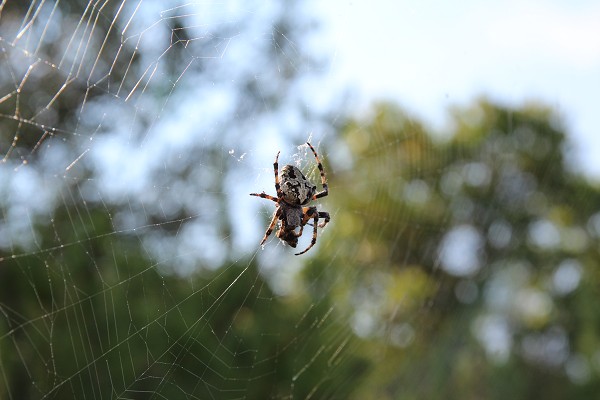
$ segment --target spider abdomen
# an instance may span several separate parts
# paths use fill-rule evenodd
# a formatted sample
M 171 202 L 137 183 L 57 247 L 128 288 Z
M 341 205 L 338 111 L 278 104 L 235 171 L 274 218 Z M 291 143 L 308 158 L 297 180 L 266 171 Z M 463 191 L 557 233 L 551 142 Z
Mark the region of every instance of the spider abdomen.
M 285 222 L 285 226 L 289 229 L 294 229 L 301 226 L 303 217 L 303 211 L 301 207 L 283 206 L 287 210 L 284 214 Z
M 316 186 L 307 179 L 298 168 L 292 165 L 285 165 L 281 171 L 281 175 L 280 186 L 283 194 L 283 198 L 287 203 L 295 205 L 304 205 L 309 202 L 316 191 Z

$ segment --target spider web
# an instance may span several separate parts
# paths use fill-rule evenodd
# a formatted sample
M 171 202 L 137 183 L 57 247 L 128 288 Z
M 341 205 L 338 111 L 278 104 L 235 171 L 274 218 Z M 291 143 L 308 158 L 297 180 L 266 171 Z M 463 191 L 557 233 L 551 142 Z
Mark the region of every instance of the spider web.
M 407 383 L 427 394 L 430 365 L 450 364 L 422 359 L 418 350 L 429 346 L 444 312 L 464 306 L 456 315 L 477 322 L 453 323 L 444 343 L 454 350 L 471 329 L 481 352 L 498 361 L 508 357 L 511 349 L 501 313 L 476 315 L 468 308 L 480 298 L 484 285 L 471 276 L 482 268 L 481 234 L 467 223 L 448 228 L 477 207 L 459 195 L 439 214 L 426 209 L 435 188 L 449 195 L 485 187 L 491 180 L 482 149 L 479 162 L 463 163 L 446 170 L 437 162 L 468 152 L 468 143 L 437 153 L 439 143 L 422 135 L 424 128 L 400 112 L 373 114 L 374 123 L 341 123 L 344 100 L 324 89 L 330 64 L 309 2 L 174 1 L 6 1 L 0 2 L 0 292 L 0 398 L 350 398 L 372 393 L 400 395 Z M 329 177 L 330 196 L 315 204 L 333 218 L 309 253 L 299 257 L 272 235 L 263 248 L 258 245 L 274 210 L 272 202 L 248 196 L 250 192 L 274 194 L 272 162 L 280 149 L 280 165 L 295 164 L 316 184 L 321 179 L 306 141 L 313 143 Z M 568 354 L 564 330 L 556 326 L 525 338 L 524 353 L 538 362 L 567 370 L 575 381 L 585 375 L 585 368 Z M 583 267 L 570 258 L 556 270 L 559 297 L 577 288 Z M 551 248 L 553 224 L 541 218 L 529 228 L 517 229 L 538 247 Z M 500 222 L 486 234 L 502 254 L 514 232 Z M 513 172 L 502 195 L 517 195 L 531 180 Z M 546 297 L 530 290 L 534 314 L 541 312 Z M 540 144 L 524 129 L 519 136 L 532 147 Z M 311 242 L 308 228 L 296 248 L 302 250 Z M 526 275 L 527 266 L 511 265 L 509 273 Z M 492 215 L 503 207 L 493 202 L 481 214 Z M 406 372 L 398 383 L 386 365 Z M 469 114 L 473 121 L 481 119 L 483 105 Z M 597 230 L 597 216 L 586 229 Z M 381 372 L 367 381 L 370 370 Z M 384 236 L 395 240 L 382 245 Z
M 306 93 L 294 89 L 300 79 L 309 88 L 319 64 L 303 54 L 298 36 L 305 28 L 292 22 L 304 10 L 299 5 L 262 2 L 144 2 L 120 1 L 63 1 L 3 2 L 0 6 L 0 138 L 1 176 L 0 273 L 3 284 L 0 306 L 0 391 L 2 398 L 246 398 L 314 395 L 324 390 L 335 394 L 341 387 L 320 388 L 313 376 L 324 358 L 330 370 L 339 365 L 351 330 L 332 332 L 325 304 L 303 301 L 285 311 L 282 295 L 292 300 L 302 295 L 292 287 L 299 263 L 279 245 L 263 253 L 258 246 L 265 209 L 252 202 L 247 194 L 258 186 L 272 187 L 272 159 L 277 145 L 263 146 L 275 133 L 289 161 L 307 159 L 305 149 L 296 150 L 291 143 L 307 141 L 306 123 L 318 128 L 320 120 L 301 104 Z M 265 318 L 290 313 L 273 324 Z M 282 133 L 280 120 L 288 125 Z

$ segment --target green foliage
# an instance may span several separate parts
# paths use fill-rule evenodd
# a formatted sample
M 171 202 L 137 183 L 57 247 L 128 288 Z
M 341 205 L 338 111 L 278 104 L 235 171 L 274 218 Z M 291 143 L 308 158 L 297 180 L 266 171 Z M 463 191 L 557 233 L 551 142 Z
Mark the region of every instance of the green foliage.
M 281 298 L 271 292 L 254 261 L 225 254 L 223 265 L 211 265 L 212 273 L 197 265 L 198 276 L 184 278 L 161 273 L 177 271 L 177 256 L 162 262 L 147 248 L 149 235 L 165 241 L 181 237 L 181 225 L 192 220 L 209 233 L 214 226 L 225 250 L 230 248 L 234 225 L 228 218 L 230 163 L 224 151 L 232 146 L 256 146 L 263 138 L 248 135 L 263 118 L 276 118 L 280 111 L 290 116 L 289 94 L 318 70 L 318 63 L 304 42 L 316 26 L 309 16 L 302 15 L 303 2 L 249 7 L 248 18 L 227 18 L 215 22 L 202 5 L 161 3 L 160 9 L 122 2 L 104 2 L 101 7 L 75 0 L 27 5 L 17 1 L 2 3 L 0 40 L 8 44 L 0 57 L 0 149 L 15 192 L 20 183 L 31 184 L 26 175 L 31 170 L 43 185 L 37 191 L 52 187 L 47 201 L 32 212 L 9 195 L 0 202 L 0 224 L 25 226 L 31 231 L 32 243 L 20 249 L 17 238 L 8 238 L 0 255 L 0 398 L 183 398 L 302 398 L 347 397 L 359 384 L 366 362 L 352 350 L 357 342 L 331 301 L 309 297 Z M 230 113 L 193 129 L 199 138 L 183 149 L 153 153 L 151 158 L 161 160 L 159 173 L 148 164 L 136 165 L 152 183 L 144 199 L 126 192 L 113 197 L 106 194 L 103 167 L 86 154 L 107 136 L 120 137 L 133 149 L 157 149 L 146 145 L 155 135 L 172 135 L 165 127 L 171 125 L 180 135 L 179 112 L 194 102 L 211 102 L 213 94 L 226 101 Z M 249 40 L 235 43 L 244 54 L 233 62 L 222 59 L 234 38 Z M 125 214 L 138 217 L 133 230 L 121 229 L 117 216 Z M 317 117 L 302 105 L 300 112 L 306 125 Z M 291 135 L 307 131 L 296 124 Z M 203 113 L 203 105 L 194 103 L 193 109 Z M 23 175 L 13 169 L 21 164 Z M 299 97 L 290 103 L 304 104 Z
M 293 296 L 281 297 L 273 293 L 253 260 L 225 261 L 221 268 L 184 278 L 159 272 L 178 269 L 152 259 L 145 250 L 144 235 L 155 226 L 129 231 L 115 230 L 111 216 L 115 213 L 105 204 L 66 202 L 52 213 L 49 224 L 37 224 L 37 251 L 14 249 L 0 256 L 0 398 L 161 397 L 236 398 L 385 398 L 418 399 L 590 398 L 599 388 L 597 357 L 600 336 L 598 252 L 600 192 L 591 184 L 569 172 L 563 156 L 566 143 L 563 129 L 549 110 L 536 105 L 513 110 L 482 101 L 467 109 L 454 111 L 453 130 L 443 141 L 393 105 L 380 104 L 366 120 L 348 122 L 335 145 L 346 150 L 338 165 L 328 165 L 331 194 L 324 202 L 335 218 L 323 232 L 313 259 L 305 258 L 304 283 Z M 474 247 L 462 247 L 464 265 L 451 262 L 443 246 L 454 231 L 476 238 Z
M 329 287 L 338 305 L 355 314 L 355 328 L 365 339 L 365 352 L 374 364 L 369 378 L 355 398 L 524 398 L 586 398 L 600 382 L 600 369 L 596 360 L 600 343 L 598 251 L 600 190 L 568 170 L 564 160 L 566 145 L 564 129 L 551 109 L 533 104 L 515 110 L 483 100 L 468 108 L 454 110 L 451 133 L 443 138 L 430 134 L 423 125 L 391 104 L 377 104 L 369 117 L 347 123 L 336 146 L 348 150 L 329 182 L 333 193 L 326 206 L 337 211 L 327 234 L 336 242 L 320 248 L 317 262 L 306 270 L 305 278 L 323 288 Z
M 137 236 L 116 234 L 98 235 L 106 228 L 111 231 L 106 211 L 89 205 L 89 217 L 72 229 L 68 208 L 58 209 L 53 226 L 40 230 L 42 251 L 4 260 L 0 274 L 0 310 L 3 316 L 0 328 L 0 398 L 38 398 L 47 395 L 57 398 L 118 397 L 148 397 L 153 394 L 168 398 L 179 398 L 185 394 L 203 398 L 265 398 L 346 395 L 356 387 L 358 381 L 349 380 L 364 370 L 364 362 L 346 351 L 353 339 L 344 326 L 330 317 L 333 307 L 324 301 L 311 305 L 308 298 L 281 298 L 274 295 L 259 274 L 254 263 L 228 264 L 213 273 L 186 279 L 158 274 L 156 264 L 146 258 Z M 55 247 L 56 231 L 68 245 Z

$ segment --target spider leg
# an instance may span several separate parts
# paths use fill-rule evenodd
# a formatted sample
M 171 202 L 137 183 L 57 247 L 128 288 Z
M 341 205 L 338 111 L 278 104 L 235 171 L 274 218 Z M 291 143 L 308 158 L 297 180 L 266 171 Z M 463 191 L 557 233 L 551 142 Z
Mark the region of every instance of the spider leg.
M 304 207 L 303 210 L 304 217 L 302 223 L 302 229 L 304 225 L 314 226 L 309 221 L 314 218 L 315 213 L 317 214 L 319 219 L 324 219 L 324 221 L 317 226 L 321 228 L 325 227 L 330 220 L 330 214 L 327 212 L 317 212 L 315 207 Z
M 278 173 L 278 159 L 280 152 L 278 152 L 276 156 L 275 161 L 273 165 L 274 166 L 275 186 L 277 197 L 276 197 L 266 194 L 264 191 L 260 193 L 250 193 L 251 196 L 255 196 L 270 200 L 279 203 L 278 196 L 279 198 L 283 197 L 282 191 L 281 191 L 279 178 Z
M 317 238 L 317 230 L 319 215 L 317 212 L 314 212 L 313 223 L 313 234 L 310 245 L 304 250 L 302 252 L 296 253 L 295 254 L 295 255 L 299 255 L 303 254 L 316 244 Z
M 251 196 L 255 196 L 259 197 L 273 201 L 277 203 L 279 202 L 277 198 L 267 194 L 264 192 L 260 193 L 250 193 Z
M 283 197 L 283 193 L 280 187 L 280 182 L 278 172 L 278 159 L 280 152 L 279 150 L 276 156 L 275 161 L 273 165 L 274 169 L 275 183 L 275 187 L 277 195 L 277 197 L 281 198 Z
M 325 227 L 330 220 L 330 216 L 328 212 L 318 212 L 318 215 L 319 219 L 324 219 L 324 221 L 318 225 L 321 228 Z
M 269 226 L 265 233 L 264 237 L 263 238 L 260 243 L 260 245 L 263 245 L 266 241 L 273 231 L 281 214 L 281 208 L 276 208 L 278 209 L 274 212 L 273 217 Z
M 328 186 L 323 166 L 318 156 L 316 151 L 312 145 L 309 142 L 305 143 L 309 146 L 313 153 L 317 162 L 317 165 L 320 172 L 321 180 L 323 188 L 323 190 L 319 192 L 312 196 L 311 200 L 315 200 L 319 198 L 324 197 L 328 195 Z

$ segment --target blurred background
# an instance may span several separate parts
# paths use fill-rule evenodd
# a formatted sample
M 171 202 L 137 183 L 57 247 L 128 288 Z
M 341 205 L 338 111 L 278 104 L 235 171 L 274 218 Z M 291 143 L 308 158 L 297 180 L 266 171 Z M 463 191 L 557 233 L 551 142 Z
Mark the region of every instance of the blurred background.
M 592 2 L 510 1 L 500 6 L 471 1 L 450 5 L 402 2 L 230 1 L 3 1 L 0 7 L 0 399 L 90 398 L 311 399 L 590 399 L 600 390 L 600 256 L 599 124 L 600 6 Z M 264 191 L 274 196 L 273 160 L 280 150 L 280 165 L 295 164 L 316 184 L 320 175 L 306 141 L 313 143 L 328 175 L 329 195 L 314 204 L 331 214 L 331 223 L 319 231 L 317 245 L 300 257 L 273 235 L 262 248 L 259 244 L 274 211 L 274 203 L 247 194 Z M 307 229 L 296 250 L 309 245 L 311 229 Z

